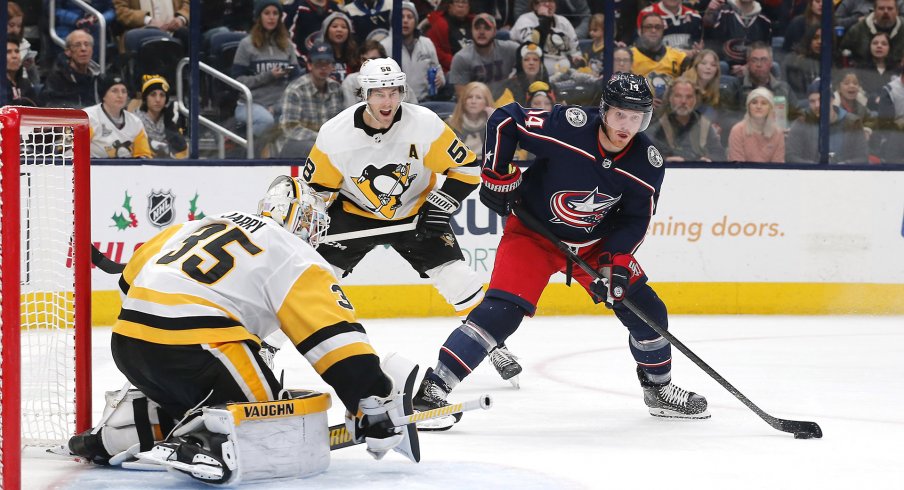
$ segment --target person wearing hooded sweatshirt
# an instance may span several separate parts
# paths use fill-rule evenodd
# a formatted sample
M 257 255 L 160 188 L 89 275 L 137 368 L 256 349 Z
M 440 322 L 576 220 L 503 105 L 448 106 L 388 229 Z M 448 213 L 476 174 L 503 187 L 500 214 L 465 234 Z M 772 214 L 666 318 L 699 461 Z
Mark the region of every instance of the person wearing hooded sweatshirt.
M 281 22 L 282 6 L 278 0 L 256 0 L 254 7 L 255 21 L 248 36 L 242 39 L 236 51 L 231 72 L 232 77 L 250 88 L 252 95 L 252 120 L 254 136 L 259 137 L 273 127 L 278 116 L 279 102 L 289 83 L 302 74 L 298 61 L 284 24 Z M 235 118 L 242 122 L 246 116 L 245 102 L 241 99 L 235 108 Z
M 871 60 L 870 45 L 873 35 L 879 32 L 888 32 L 889 44 L 889 58 L 900 60 L 904 57 L 904 21 L 894 0 L 876 0 L 875 10 L 851 28 L 841 41 L 841 50 L 851 50 L 851 57 L 857 64 Z
M 445 79 L 434 44 L 428 37 L 422 36 L 417 27 L 419 18 L 416 7 L 411 1 L 402 1 L 402 54 L 401 65 L 402 71 L 406 74 L 408 86 L 418 100 L 426 100 L 431 97 L 428 76 L 428 71 L 431 67 L 436 69 L 433 76 L 436 91 L 445 86 Z M 392 35 L 380 41 L 387 53 L 392 53 Z
M 512 102 L 516 102 L 524 107 L 528 106 L 527 97 L 531 84 L 537 81 L 549 82 L 549 77 L 543 62 L 543 51 L 537 44 L 530 42 L 522 44 L 517 53 L 517 61 L 515 67 L 515 72 L 504 84 L 504 89 L 501 96 L 496 101 L 496 106 L 501 107 Z
M 286 15 L 284 21 L 289 31 L 292 41 L 296 48 L 296 55 L 300 56 L 306 54 L 309 46 L 315 41 L 311 36 L 316 33 L 322 28 L 322 24 L 326 17 L 335 12 L 342 12 L 342 7 L 333 0 L 296 0 L 292 3 L 284 6 L 284 10 Z
M 861 120 L 839 107 L 830 104 L 829 121 L 829 163 L 842 163 L 863 164 L 868 163 L 867 143 Z M 819 133 L 820 95 L 819 79 L 815 79 L 808 89 L 808 110 L 791 124 L 786 146 L 786 163 L 819 163 Z
M 341 84 L 348 74 L 356 72 L 361 64 L 357 57 L 358 49 L 358 44 L 353 36 L 353 26 L 348 16 L 341 12 L 333 12 L 326 17 L 322 23 L 320 33 L 319 41 L 331 46 L 334 56 L 334 69 L 329 76 Z
M 129 92 L 123 78 L 119 75 L 111 72 L 97 79 L 98 94 L 103 102 L 84 109 L 89 119 L 91 145 L 90 152 L 92 158 L 149 158 L 153 156 L 143 124 L 137 116 L 125 110 L 129 97 Z
M 762 5 L 755 0 L 711 0 L 707 7 L 703 17 L 704 28 L 709 31 L 708 47 L 720 54 L 721 60 L 726 62 L 732 67 L 744 64 L 746 46 L 758 41 L 771 45 L 772 37 L 772 21 L 762 14 Z M 741 74 L 733 70 L 732 75 L 738 76 Z

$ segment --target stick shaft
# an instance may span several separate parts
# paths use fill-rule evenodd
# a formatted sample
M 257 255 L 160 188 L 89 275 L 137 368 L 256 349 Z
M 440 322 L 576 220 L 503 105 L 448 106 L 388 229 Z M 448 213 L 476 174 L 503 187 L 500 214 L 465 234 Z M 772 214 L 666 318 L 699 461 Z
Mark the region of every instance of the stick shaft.
M 417 225 L 417 218 L 410 223 L 407 223 L 367 229 L 336 234 L 328 234 L 323 238 L 322 243 L 331 242 L 337 242 L 347 240 L 363 238 L 401 232 L 414 230 Z

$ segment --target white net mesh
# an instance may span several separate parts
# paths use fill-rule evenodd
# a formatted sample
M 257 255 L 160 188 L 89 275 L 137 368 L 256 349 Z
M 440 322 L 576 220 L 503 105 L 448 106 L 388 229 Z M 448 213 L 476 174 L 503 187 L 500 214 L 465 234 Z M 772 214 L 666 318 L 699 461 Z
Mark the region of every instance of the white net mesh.
M 27 127 L 23 125 L 20 137 L 20 196 L 21 372 L 21 392 L 22 406 L 21 429 L 23 445 L 57 444 L 67 439 L 75 430 L 75 311 L 73 303 L 75 280 L 71 261 L 71 239 L 74 228 L 73 173 L 73 130 L 68 126 Z

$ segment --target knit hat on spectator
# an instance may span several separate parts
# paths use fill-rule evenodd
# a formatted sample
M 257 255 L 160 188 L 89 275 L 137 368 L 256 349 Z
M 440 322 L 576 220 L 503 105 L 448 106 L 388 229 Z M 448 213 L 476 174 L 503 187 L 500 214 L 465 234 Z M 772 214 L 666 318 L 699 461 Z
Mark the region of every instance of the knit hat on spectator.
M 472 27 L 477 27 L 478 23 L 482 23 L 489 27 L 496 29 L 496 21 L 494 17 L 486 13 L 480 13 L 475 16 L 472 21 Z
M 419 21 L 419 16 L 416 7 L 414 3 L 406 0 L 402 2 L 402 8 L 411 11 L 414 17 L 415 21 L 415 25 L 417 25 Z
M 141 90 L 141 97 L 144 101 L 152 91 L 158 89 L 162 90 L 167 95 L 171 86 L 163 76 L 154 74 L 155 75 L 144 75 Z
M 543 52 L 541 48 L 537 44 L 530 42 L 521 45 L 523 46 L 520 49 L 520 56 L 523 60 L 527 54 L 533 54 L 537 56 L 542 60 L 543 58 Z
M 764 99 L 774 108 L 774 97 L 772 92 L 768 89 L 764 87 L 758 87 L 750 92 L 747 97 L 746 101 L 746 105 L 748 105 L 757 97 L 761 97 Z
M 280 14 L 282 13 L 282 3 L 278 0 L 254 0 L 254 20 L 260 17 L 263 10 L 267 7 L 272 5 L 272 6 L 276 7 Z
M 807 93 L 808 97 L 811 94 L 816 93 L 820 93 L 820 78 L 816 78 L 808 87 Z M 831 92 L 831 88 L 830 86 L 830 90 Z
M 528 104 L 536 95 L 544 95 L 548 97 L 554 105 L 556 101 L 555 95 L 549 84 L 543 81 L 535 81 L 529 85 L 526 101 Z
M 315 42 L 308 51 L 308 57 L 311 63 L 314 63 L 318 61 L 328 61 L 333 62 L 335 58 L 332 46 L 324 42 Z
M 124 85 L 128 91 L 128 86 L 126 83 L 124 78 L 118 73 L 110 71 L 104 74 L 104 75 L 97 78 L 97 91 L 98 99 L 101 100 L 105 97 L 106 93 L 115 85 Z

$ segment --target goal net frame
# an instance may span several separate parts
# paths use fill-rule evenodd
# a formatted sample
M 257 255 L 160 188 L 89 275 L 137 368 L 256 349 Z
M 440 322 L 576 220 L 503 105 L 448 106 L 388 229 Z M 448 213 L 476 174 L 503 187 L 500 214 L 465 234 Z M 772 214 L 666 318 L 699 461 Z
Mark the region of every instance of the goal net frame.
M 0 347 L 0 417 L 1 483 L 3 489 L 18 489 L 21 485 L 21 455 L 23 446 L 49 443 L 46 436 L 32 434 L 23 420 L 30 393 L 23 393 L 23 342 L 27 342 L 29 315 L 39 318 L 41 335 L 65 337 L 65 349 L 41 351 L 63 356 L 61 372 L 50 369 L 46 376 L 62 377 L 66 390 L 63 406 L 42 403 L 37 410 L 40 417 L 59 417 L 65 430 L 76 433 L 89 429 L 91 424 L 91 377 L 90 192 L 90 138 L 88 118 L 82 110 L 20 107 L 8 106 L 0 108 L 0 250 L 0 269 L 2 340 Z M 34 287 L 48 289 L 34 293 L 28 291 L 30 260 L 40 260 L 41 249 L 31 250 L 33 241 L 38 244 L 42 217 L 41 202 L 30 193 L 40 194 L 42 171 L 63 183 L 62 190 L 46 188 L 44 194 L 54 196 L 61 203 L 63 227 L 51 221 L 47 228 L 63 228 L 51 254 L 54 267 L 67 271 L 57 285 Z M 41 304 L 29 306 L 30 294 L 39 298 Z M 68 212 L 72 212 L 71 229 L 65 230 L 70 225 Z M 70 389 L 74 394 L 74 400 L 68 400 Z

